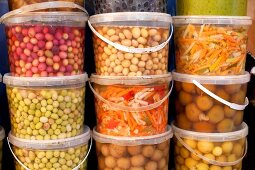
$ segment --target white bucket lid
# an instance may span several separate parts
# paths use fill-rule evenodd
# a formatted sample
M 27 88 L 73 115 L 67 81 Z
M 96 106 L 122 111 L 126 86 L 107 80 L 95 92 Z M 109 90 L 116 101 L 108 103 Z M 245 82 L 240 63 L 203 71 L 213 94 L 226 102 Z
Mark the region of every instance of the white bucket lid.
M 60 24 L 68 25 L 79 26 L 84 26 L 85 22 L 87 22 L 88 18 L 88 16 L 86 13 L 82 12 L 27 12 L 29 13 L 21 14 L 17 14 L 9 17 L 3 20 L 3 23 L 7 25 L 10 24 L 30 23 L 30 22 L 35 23 L 53 23 L 57 25 L 62 25 Z M 73 23 L 77 23 L 77 25 L 75 24 Z
M 213 76 L 195 75 L 185 74 L 174 72 L 172 72 L 173 78 L 173 80 L 181 82 L 192 83 L 194 83 L 191 81 L 195 80 L 202 84 L 211 84 L 220 85 L 237 84 L 242 84 L 246 83 L 250 81 L 250 74 L 247 72 L 246 72 L 242 75 L 221 76 Z
M 252 23 L 252 18 L 247 16 L 174 16 L 173 19 L 175 25 L 188 24 L 207 24 L 224 25 L 251 25 Z
M 69 86 L 74 85 L 85 84 L 88 79 L 88 77 L 87 73 L 85 73 L 78 75 L 67 76 L 51 77 L 19 77 L 11 76 L 11 74 L 10 73 L 6 73 L 3 78 L 3 82 L 7 85 L 13 86 L 30 87 L 56 87 Z
M 130 22 L 134 21 L 139 22 L 139 21 L 144 22 L 161 22 L 172 23 L 172 19 L 171 15 L 165 13 L 149 12 L 118 12 L 116 13 L 106 13 L 102 14 L 94 15 L 89 18 L 90 23 L 93 24 L 109 22 L 124 22 L 128 21 Z
M 172 125 L 172 126 L 174 133 L 174 134 L 178 134 L 179 137 L 186 138 L 196 140 L 205 140 L 213 142 L 220 142 L 229 141 L 233 141 L 244 138 L 248 135 L 248 128 L 247 124 L 243 122 L 240 126 L 239 129 L 239 130 L 233 132 L 219 133 L 205 133 L 190 131 L 181 129 L 175 126 L 173 122 Z
M 5 131 L 3 127 L 1 125 L 0 128 L 0 140 L 3 140 L 5 137 Z
M 17 147 L 22 148 L 36 150 L 47 150 L 62 149 L 74 147 L 79 146 L 85 144 L 87 144 L 91 137 L 91 132 L 88 126 L 86 126 L 85 125 L 83 134 L 73 137 L 69 138 L 53 140 L 31 140 L 18 138 L 12 135 L 10 131 L 8 136 L 10 143 Z
M 146 85 L 155 83 L 159 84 L 160 83 L 168 83 L 172 80 L 172 76 L 171 73 L 166 74 L 146 76 L 104 76 L 93 74 L 91 75 L 90 80 L 91 82 L 102 85 L 113 85 L 117 84 L 126 85 Z
M 172 129 L 170 125 L 168 125 L 167 130 L 168 131 L 157 135 L 148 136 L 136 137 L 131 137 L 113 136 L 107 135 L 99 133 L 96 130 L 96 126 L 93 130 L 93 137 L 97 142 L 102 143 L 109 143 L 124 146 L 131 146 L 144 145 L 148 145 L 159 144 L 164 142 L 173 137 L 173 133 Z

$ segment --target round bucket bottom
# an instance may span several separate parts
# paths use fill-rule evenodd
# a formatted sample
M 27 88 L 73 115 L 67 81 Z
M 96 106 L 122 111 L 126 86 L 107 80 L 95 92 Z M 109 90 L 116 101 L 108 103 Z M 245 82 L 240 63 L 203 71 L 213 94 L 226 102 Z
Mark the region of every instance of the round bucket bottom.
M 246 137 L 248 133 L 248 126 L 243 122 L 238 131 L 226 133 L 202 133 L 183 130 L 173 126 L 174 131 L 175 135 L 175 166 L 176 170 L 191 169 L 216 170 L 229 169 L 242 170 L 242 160 L 247 152 L 247 144 Z
M 93 137 L 96 142 L 96 146 L 98 161 L 98 170 L 112 169 L 115 168 L 130 170 L 136 169 L 138 170 L 143 169 L 168 170 L 169 151 L 170 145 L 170 139 L 173 135 L 172 130 L 170 126 L 168 126 L 168 131 L 159 135 L 150 136 L 144 137 L 117 137 L 100 134 L 94 129 L 93 133 Z
M 78 136 L 66 139 L 50 140 L 39 141 L 37 140 L 29 140 L 17 138 L 12 135 L 10 131 L 9 136 L 9 142 L 13 145 L 10 148 L 13 155 L 16 160 L 15 163 L 15 170 L 32 170 L 43 169 L 50 170 L 51 168 L 58 169 L 83 170 L 87 170 L 87 157 L 89 153 L 90 149 L 88 142 L 91 137 L 90 133 L 90 129 L 86 126 L 83 134 Z

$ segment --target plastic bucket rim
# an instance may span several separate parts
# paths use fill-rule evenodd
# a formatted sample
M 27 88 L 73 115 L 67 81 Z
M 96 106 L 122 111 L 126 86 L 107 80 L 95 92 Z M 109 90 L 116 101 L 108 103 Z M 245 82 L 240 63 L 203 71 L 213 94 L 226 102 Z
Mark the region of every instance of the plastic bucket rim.
M 162 143 L 161 140 L 166 141 L 172 138 L 174 134 L 173 131 L 172 127 L 169 125 L 167 125 L 167 131 L 163 133 L 155 135 L 147 136 L 131 137 L 133 136 L 128 137 L 122 136 L 114 136 L 110 135 L 102 134 L 96 131 L 96 127 L 93 128 L 93 132 L 92 133 L 93 139 L 97 142 L 104 143 L 108 143 L 125 146 L 135 146 L 146 145 L 150 145 Z M 144 141 L 148 141 L 146 140 L 150 140 L 151 143 L 144 143 Z M 154 142 L 152 141 L 157 140 L 157 142 Z
M 249 72 L 245 71 L 245 73 L 241 75 L 237 75 L 221 76 L 216 76 L 198 75 L 194 75 L 182 73 L 178 73 L 175 71 L 173 71 L 172 74 L 173 80 L 175 81 L 188 83 L 192 83 L 193 80 L 195 80 L 202 84 L 211 84 L 220 85 L 239 84 L 244 84 L 249 82 L 250 80 L 250 76 Z M 239 80 L 241 79 L 242 81 Z
M 97 14 L 90 17 L 89 20 L 91 23 L 92 24 L 97 24 L 106 22 L 110 22 L 129 21 L 137 21 L 160 22 L 173 23 L 172 16 L 166 13 L 152 12 L 118 12 L 116 13 L 107 13 Z M 159 20 L 152 20 L 151 17 L 155 17 Z M 118 20 L 116 19 L 119 18 Z
M 157 82 L 158 82 L 158 80 L 164 79 L 163 81 L 167 82 L 171 82 L 173 79 L 173 77 L 171 73 L 169 72 L 170 73 L 159 75 L 153 75 L 135 76 L 104 76 L 95 74 L 91 74 L 90 79 L 91 82 L 94 83 L 101 85 L 117 84 L 126 85 L 134 85 L 145 84 L 147 81 L 149 85 L 150 84 Z M 142 82 L 143 83 L 138 83 L 138 82 Z M 105 82 L 102 82 L 103 81 Z
M 88 80 L 88 75 L 85 71 L 85 73 L 76 75 L 66 76 L 45 77 L 20 77 L 12 76 L 11 73 L 6 73 L 3 78 L 3 83 L 7 85 L 7 86 L 24 87 L 58 87 L 74 85 L 85 84 Z
M 210 24 L 210 22 L 212 22 L 211 24 L 222 25 L 226 24 L 231 25 L 251 25 L 252 23 L 252 18 L 248 16 L 207 16 L 193 15 L 191 16 L 185 15 L 183 16 L 173 16 L 173 23 L 176 24 L 190 24 L 188 23 L 197 24 Z M 226 21 L 226 23 L 225 23 L 221 21 Z M 242 21 L 241 23 L 236 21 Z M 215 20 L 213 23 L 212 20 Z
M 238 127 L 241 129 L 234 131 L 230 132 L 218 133 L 212 133 L 198 132 L 182 129 L 174 125 L 174 122 L 172 122 L 171 126 L 172 126 L 174 134 L 174 135 L 178 134 L 181 138 L 186 138 L 191 139 L 204 141 L 217 142 L 232 141 L 241 139 L 247 137 L 248 133 L 248 125 L 244 122 Z
M 66 17 L 69 20 L 75 22 L 79 21 L 80 22 L 84 22 L 88 21 L 89 17 L 86 13 L 82 12 L 74 12 L 60 11 L 58 12 L 29 12 L 22 14 L 17 14 L 13 16 L 11 16 L 3 20 L 3 23 L 7 25 L 10 24 L 21 24 L 25 22 L 32 21 L 42 21 L 42 19 L 49 19 L 48 23 L 49 22 L 52 23 L 57 22 L 51 19 L 53 18 L 57 18 L 58 20 L 56 21 L 62 21 L 60 20 L 67 21 Z M 29 20 L 21 21 L 25 19 L 30 19 L 28 18 L 32 18 Z M 82 19 L 83 17 L 83 21 Z M 77 18 L 78 17 L 80 18 Z
M 19 138 L 14 136 L 11 131 L 9 132 L 8 137 L 11 144 L 15 146 L 20 148 L 24 148 L 34 150 L 49 150 L 60 149 L 64 149 L 72 147 L 80 146 L 81 145 L 88 144 L 89 141 L 91 137 L 91 132 L 89 127 L 88 126 L 84 126 L 84 130 L 83 133 L 77 136 L 72 137 L 68 138 L 51 140 L 35 140 Z

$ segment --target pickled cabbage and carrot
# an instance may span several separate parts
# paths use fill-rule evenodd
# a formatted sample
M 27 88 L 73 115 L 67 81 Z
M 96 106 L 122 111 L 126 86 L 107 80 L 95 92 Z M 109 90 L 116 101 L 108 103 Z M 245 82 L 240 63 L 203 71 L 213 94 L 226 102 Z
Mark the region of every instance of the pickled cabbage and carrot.
M 168 91 L 168 85 L 164 85 L 160 85 L 152 86 L 125 86 L 115 85 L 109 86 L 95 85 L 94 87 L 97 92 L 105 99 L 118 105 L 123 106 L 127 106 L 134 109 L 132 110 L 120 110 L 113 107 L 96 98 L 95 106 L 96 110 L 97 122 L 97 132 L 104 134 L 118 136 L 142 136 L 153 135 L 165 132 L 166 130 L 168 118 L 168 99 L 159 106 L 154 108 L 143 111 L 135 111 L 136 108 L 152 105 L 156 102 L 160 101 L 167 95 Z
M 202 75 L 233 75 L 240 74 L 244 73 L 245 69 L 246 54 L 247 32 L 246 27 L 237 26 L 209 25 L 195 25 L 189 24 L 184 26 L 177 26 L 175 34 L 176 52 L 176 71 L 182 73 Z

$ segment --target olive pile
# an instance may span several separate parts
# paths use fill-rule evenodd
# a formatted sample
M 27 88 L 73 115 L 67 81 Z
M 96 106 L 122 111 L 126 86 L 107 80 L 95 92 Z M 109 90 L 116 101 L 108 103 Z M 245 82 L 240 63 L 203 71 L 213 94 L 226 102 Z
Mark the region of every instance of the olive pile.
M 224 164 L 224 162 L 233 162 L 241 158 L 243 155 L 245 143 L 245 138 L 233 141 L 217 142 L 213 142 L 201 140 L 195 140 L 187 138 L 183 138 L 183 141 L 190 147 L 198 153 L 211 160 L 215 160 L 220 162 Z M 241 170 L 242 168 L 242 161 L 237 164 L 233 166 L 221 166 L 213 165 L 204 160 L 200 159 L 195 153 L 192 153 L 188 150 L 176 139 L 175 140 L 175 166 L 176 170 L 186 170 L 190 169 L 199 170 Z
M 75 136 L 80 134 L 83 130 L 84 115 L 85 101 L 85 90 L 84 86 L 60 88 L 30 88 L 24 88 L 8 86 L 7 89 L 7 93 L 9 105 L 10 114 L 12 131 L 13 135 L 20 138 L 41 140 L 58 139 L 67 138 Z
M 37 169 L 46 170 L 58 169 L 65 170 L 71 170 L 77 166 L 85 157 L 87 153 L 88 149 L 88 145 L 81 145 L 83 146 L 78 146 L 65 149 L 57 150 L 37 150 L 25 149 L 14 146 L 13 147 L 14 152 L 18 159 L 27 167 L 31 170 L 39 170 Z M 17 162 L 15 162 L 15 166 L 16 170 L 26 170 Z M 87 168 L 87 162 L 85 161 L 78 170 L 86 170 Z
M 168 44 L 162 49 L 156 52 L 150 53 L 140 54 L 136 54 L 128 53 L 118 50 L 110 45 L 101 40 L 100 38 L 94 35 L 93 39 L 95 58 L 96 70 L 97 74 L 108 76 L 131 76 L 152 75 L 167 74 L 168 58 Z M 146 48 L 156 46 L 164 42 L 168 39 L 169 33 L 169 29 L 164 28 L 142 27 L 131 27 L 123 26 L 119 27 L 115 26 L 95 26 L 96 31 L 103 36 L 113 42 L 123 45 L 127 47 L 136 48 Z
M 113 0 L 94 0 L 94 5 L 95 13 L 98 14 L 102 13 L 121 12 L 163 12 L 161 13 L 166 12 L 166 0 Z
M 243 119 L 243 111 L 239 111 L 232 109 L 228 106 L 216 100 L 209 96 L 198 88 L 192 83 L 180 82 L 177 81 L 175 84 L 175 88 L 178 96 L 176 100 L 176 109 L 177 115 L 176 122 L 176 126 L 184 129 L 199 132 L 221 132 L 229 132 L 234 130 L 242 123 Z M 244 104 L 245 100 L 246 92 L 247 88 L 247 84 L 213 85 L 207 84 L 203 84 L 203 86 L 215 94 L 229 102 L 239 104 Z
M 98 159 L 98 166 L 99 170 L 123 170 L 121 169 L 130 170 L 168 170 L 169 151 L 170 139 L 166 141 L 158 144 L 150 145 L 144 145 L 126 146 L 122 146 L 114 144 L 96 142 L 96 147 Z

